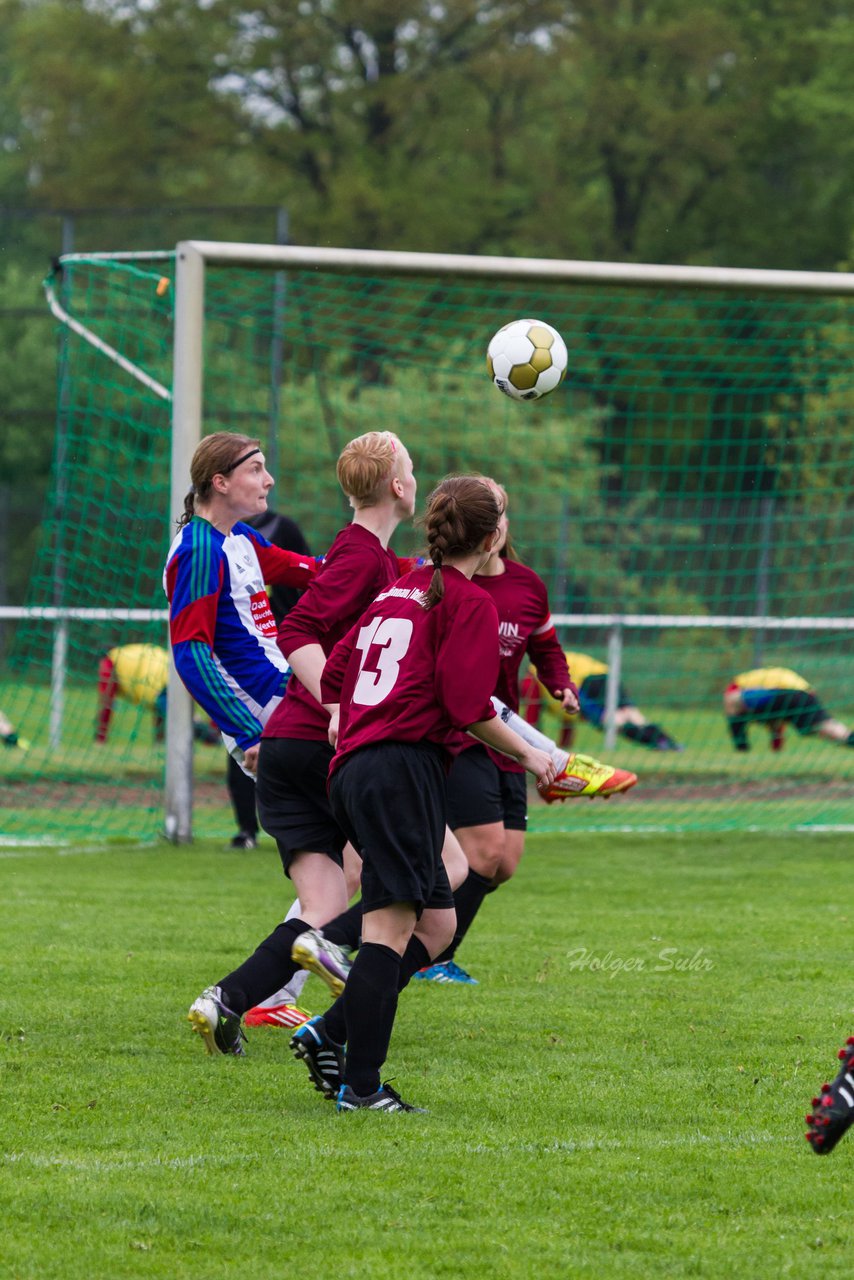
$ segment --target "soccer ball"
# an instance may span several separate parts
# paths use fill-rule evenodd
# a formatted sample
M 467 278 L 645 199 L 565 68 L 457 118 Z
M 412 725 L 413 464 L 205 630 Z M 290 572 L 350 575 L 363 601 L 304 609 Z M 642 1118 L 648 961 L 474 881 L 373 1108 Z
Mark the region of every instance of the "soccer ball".
M 505 325 L 492 337 L 487 350 L 487 368 L 495 386 L 506 395 L 517 400 L 534 400 L 554 390 L 564 377 L 568 362 L 567 349 L 559 333 L 547 323 L 533 319 L 520 319 Z

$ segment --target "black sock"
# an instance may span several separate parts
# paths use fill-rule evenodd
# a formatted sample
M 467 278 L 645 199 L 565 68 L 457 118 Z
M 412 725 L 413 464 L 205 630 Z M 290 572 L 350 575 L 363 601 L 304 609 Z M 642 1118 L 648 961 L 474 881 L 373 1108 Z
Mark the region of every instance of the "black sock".
M 348 977 L 343 996 L 347 1030 L 347 1055 L 345 1081 L 358 1096 L 365 1097 L 377 1091 L 380 1084 L 380 1071 L 386 1059 L 397 1007 L 401 957 L 392 949 L 379 943 L 363 943 Z
M 360 942 L 363 911 L 361 899 L 335 918 L 322 926 L 323 935 L 331 942 L 352 951 L 357 950 Z
M 325 1032 L 327 1037 L 337 1045 L 345 1045 L 347 1032 L 345 1000 L 343 992 L 323 1014 Z
M 455 954 L 479 910 L 485 897 L 493 888 L 493 882 L 471 868 L 467 877 L 454 893 L 454 902 L 457 920 L 454 938 L 449 946 L 437 959 L 438 963 L 451 959 Z
M 626 723 L 619 728 L 618 732 L 627 738 L 647 746 L 655 746 L 659 739 L 663 736 L 662 731 L 657 725 L 648 723 L 640 726 L 631 723 Z
M 408 944 L 400 963 L 398 986 L 398 993 L 404 989 L 417 971 L 429 965 L 431 961 L 430 955 L 423 943 L 413 935 Z M 345 1043 L 347 1034 L 344 996 L 342 993 L 324 1014 L 325 1031 L 329 1039 L 340 1045 Z
M 299 967 L 291 958 L 291 950 L 298 936 L 313 926 L 297 918 L 292 918 L 278 926 L 259 946 L 247 960 L 219 983 L 226 1004 L 233 1012 L 242 1014 L 267 998 L 287 983 Z
M 247 776 L 233 758 L 229 755 L 227 766 L 227 784 L 237 825 L 238 831 L 256 838 L 258 831 L 258 825 L 256 809 L 256 785 L 253 779 Z
M 410 939 L 401 961 L 398 985 L 398 994 L 406 987 L 416 972 L 430 965 L 431 958 L 426 946 L 414 934 Z
M 746 751 L 750 748 L 747 733 L 747 728 L 750 717 L 746 715 L 735 715 L 727 717 L 728 726 L 735 748 L 740 751 Z

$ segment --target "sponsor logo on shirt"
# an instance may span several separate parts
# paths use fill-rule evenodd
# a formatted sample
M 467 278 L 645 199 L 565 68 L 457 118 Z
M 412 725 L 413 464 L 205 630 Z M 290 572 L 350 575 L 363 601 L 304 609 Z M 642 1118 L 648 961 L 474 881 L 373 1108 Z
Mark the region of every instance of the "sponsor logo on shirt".
M 411 599 L 418 604 L 423 605 L 426 598 L 426 593 L 419 588 L 409 588 L 391 587 L 377 596 L 374 602 L 379 602 L 391 597 Z
M 519 624 L 507 621 L 499 621 L 499 650 L 501 658 L 512 656 L 522 642 Z
M 250 604 L 251 614 L 257 630 L 265 636 L 275 636 L 277 632 L 276 624 L 266 591 L 262 589 L 250 595 Z

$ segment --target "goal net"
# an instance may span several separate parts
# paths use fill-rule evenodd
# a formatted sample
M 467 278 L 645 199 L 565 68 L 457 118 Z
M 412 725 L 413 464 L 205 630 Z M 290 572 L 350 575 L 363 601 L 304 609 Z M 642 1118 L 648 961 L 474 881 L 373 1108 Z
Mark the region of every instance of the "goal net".
M 564 647 L 612 669 L 612 689 L 604 721 L 583 717 L 567 728 L 548 706 L 540 727 L 571 734 L 574 748 L 636 771 L 639 787 L 607 804 L 531 805 L 531 829 L 816 829 L 854 825 L 854 749 L 787 727 L 782 750 L 772 751 L 767 726 L 749 728 L 750 751 L 735 752 L 722 709 L 722 691 L 736 675 L 757 668 L 790 668 L 810 683 L 828 714 L 854 729 L 854 519 L 850 276 L 698 270 L 189 244 L 165 255 L 70 256 L 48 291 L 62 323 L 56 447 L 52 488 L 25 616 L 10 622 L 0 706 L 32 746 L 2 752 L 2 826 L 7 833 L 153 835 L 162 829 L 165 758 L 149 706 L 118 699 L 106 744 L 95 744 L 99 662 L 117 644 L 166 644 L 161 568 L 188 481 L 185 463 L 200 431 L 240 430 L 260 437 L 277 482 L 272 505 L 299 522 L 313 551 L 321 553 L 349 516 L 335 480 L 335 459 L 348 438 L 376 427 L 400 432 L 415 459 L 422 496 L 446 472 L 473 469 L 489 474 L 509 489 L 511 533 L 521 557 L 545 578 Z M 569 372 L 558 391 L 536 403 L 510 402 L 489 384 L 483 353 L 494 330 L 522 315 L 547 320 L 562 333 L 569 351 Z M 226 837 L 232 830 L 221 749 L 198 742 L 193 750 L 195 832 Z M 660 751 L 613 725 L 607 712 L 626 699 L 684 750 Z M 402 554 L 420 549 L 418 529 L 400 528 L 395 544 Z M 184 442 L 172 439 L 173 412 Z

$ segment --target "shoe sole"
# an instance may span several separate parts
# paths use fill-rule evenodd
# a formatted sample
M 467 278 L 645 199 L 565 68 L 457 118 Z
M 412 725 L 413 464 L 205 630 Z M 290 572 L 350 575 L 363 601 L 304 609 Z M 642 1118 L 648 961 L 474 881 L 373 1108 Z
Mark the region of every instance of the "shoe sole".
M 625 792 L 632 788 L 637 782 L 637 776 L 631 775 L 628 779 L 617 785 L 606 790 L 601 790 L 589 798 L 594 799 L 598 796 L 606 800 L 612 795 Z
M 318 976 L 330 989 L 336 998 L 344 992 L 345 982 L 328 970 L 309 948 L 302 947 L 297 939 L 291 953 L 293 961 L 303 968 Z
M 199 1011 L 191 1009 L 187 1017 L 193 1031 L 202 1037 L 208 1055 L 215 1055 L 221 1053 L 214 1038 L 214 1029 L 206 1016 Z

